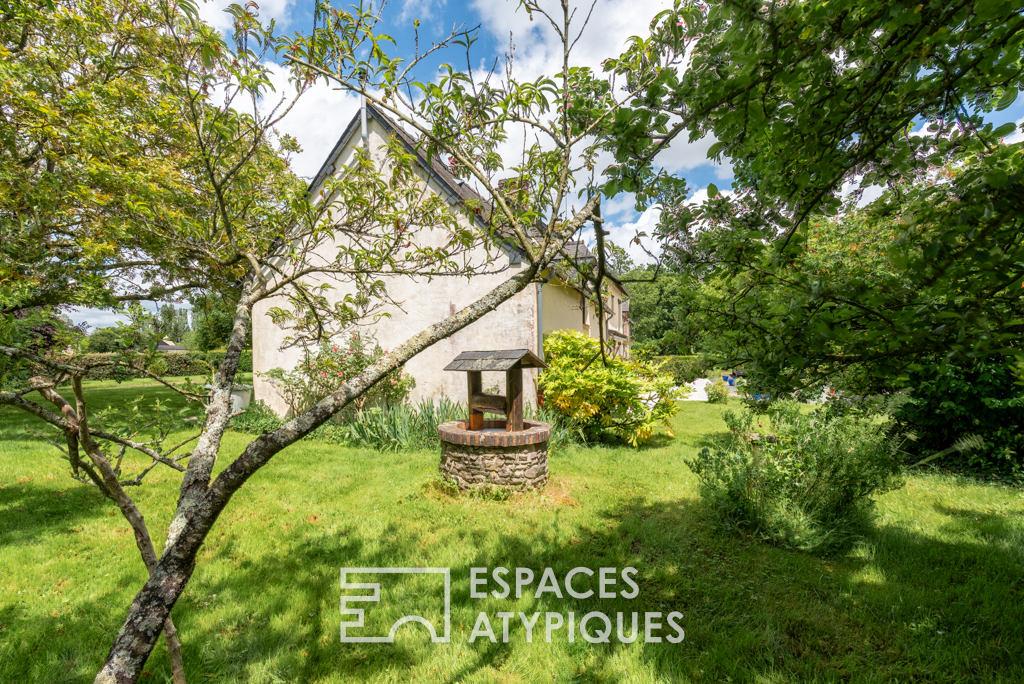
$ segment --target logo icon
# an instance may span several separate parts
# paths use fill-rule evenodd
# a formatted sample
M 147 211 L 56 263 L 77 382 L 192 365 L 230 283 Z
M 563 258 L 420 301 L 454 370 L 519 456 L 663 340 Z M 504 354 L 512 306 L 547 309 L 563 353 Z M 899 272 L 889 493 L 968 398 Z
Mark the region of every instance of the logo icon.
M 434 643 L 450 643 L 450 568 L 341 568 L 341 590 L 371 590 L 372 594 L 350 595 L 342 595 L 340 602 L 342 618 L 340 633 L 342 643 L 393 643 L 398 629 L 407 622 L 418 622 L 426 626 Z M 390 628 L 388 636 L 348 636 L 347 629 L 364 627 L 364 608 L 350 608 L 349 603 L 379 603 L 381 599 L 381 584 L 377 582 L 347 582 L 347 574 L 385 574 L 389 575 L 412 574 L 440 574 L 444 576 L 444 628 L 442 636 L 438 636 L 437 630 L 430 620 L 417 615 L 406 615 L 395 621 Z M 353 616 L 355 621 L 345 621 L 346 616 Z

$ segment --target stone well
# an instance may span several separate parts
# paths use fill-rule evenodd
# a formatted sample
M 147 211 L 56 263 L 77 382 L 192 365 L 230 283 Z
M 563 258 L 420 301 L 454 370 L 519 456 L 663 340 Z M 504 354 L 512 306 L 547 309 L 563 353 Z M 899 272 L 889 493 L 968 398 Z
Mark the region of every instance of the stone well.
M 528 489 L 539 489 L 545 487 L 548 477 L 548 441 L 551 428 L 547 423 L 523 420 L 523 430 L 508 432 L 505 420 L 485 420 L 479 430 L 469 430 L 466 421 L 452 421 L 437 426 L 442 449 L 439 471 L 443 476 L 455 482 L 461 490 L 490 485 Z

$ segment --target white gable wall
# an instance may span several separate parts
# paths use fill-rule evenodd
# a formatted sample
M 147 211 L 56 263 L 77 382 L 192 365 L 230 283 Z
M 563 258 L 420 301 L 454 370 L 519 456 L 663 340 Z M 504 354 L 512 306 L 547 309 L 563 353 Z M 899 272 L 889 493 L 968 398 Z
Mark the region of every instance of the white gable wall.
M 465 373 L 440 370 L 460 353 L 469 350 L 528 349 L 537 354 L 537 288 L 531 285 L 473 324 L 425 350 L 406 363 L 405 370 L 415 378 L 417 385 L 409 398 L 414 402 L 424 399 L 438 399 L 442 394 L 457 401 L 465 401 L 466 387 Z M 413 335 L 474 302 L 517 271 L 508 269 L 500 273 L 477 276 L 471 279 L 451 276 L 427 278 L 391 277 L 386 280 L 389 291 L 402 306 L 385 308 L 391 315 L 363 328 L 373 333 L 384 349 L 393 349 Z M 288 408 L 277 388 L 259 375 L 273 368 L 293 369 L 304 356 L 300 348 L 281 348 L 289 333 L 275 325 L 266 313 L 273 307 L 286 307 L 287 303 L 283 296 L 258 303 L 253 312 L 253 353 L 255 398 L 263 400 L 281 415 Z M 375 159 L 381 161 L 380 147 L 385 144 L 387 132 L 374 118 L 368 117 L 369 146 Z M 357 131 L 340 154 L 336 165 L 339 169 L 352 158 L 354 147 L 361 142 Z M 534 368 L 524 373 L 525 400 L 535 405 Z M 504 373 L 484 373 L 484 388 L 496 385 L 504 392 Z M 449 192 L 424 170 L 421 175 L 434 192 L 447 196 Z M 508 254 L 496 251 L 496 264 L 490 268 L 510 266 Z M 481 246 L 472 253 L 476 262 L 482 261 L 486 254 Z M 333 297 L 339 299 L 345 294 L 335 282 Z M 562 327 L 574 327 L 575 319 Z

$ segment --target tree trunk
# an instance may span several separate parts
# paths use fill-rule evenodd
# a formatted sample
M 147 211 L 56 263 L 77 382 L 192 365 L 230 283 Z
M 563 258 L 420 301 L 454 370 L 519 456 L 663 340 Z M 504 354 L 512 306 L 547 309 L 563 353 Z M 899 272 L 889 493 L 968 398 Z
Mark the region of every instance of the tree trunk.
M 148 572 L 152 574 L 158 561 L 143 515 L 121 485 L 112 467 L 90 434 L 81 377 L 75 375 L 73 382 L 77 410 L 73 409 L 66 400 L 50 388 L 37 390 L 50 402 L 59 407 L 70 424 L 77 429 L 77 434 L 68 431 L 69 453 L 76 449 L 71 443 L 77 441 L 85 450 L 99 474 L 91 472 L 90 476 L 107 497 L 114 501 L 132 528 L 140 554 Z M 187 684 L 181 654 L 181 644 L 169 612 L 162 627 L 168 651 L 174 684 Z
M 221 412 L 226 410 L 224 392 L 229 396 L 238 360 L 238 351 L 231 353 L 241 319 L 247 319 L 252 306 L 240 302 L 228 354 L 221 365 L 208 411 L 208 425 L 217 436 L 200 438 L 211 450 L 198 459 L 194 453 L 182 486 L 182 493 L 164 552 L 147 582 L 133 600 L 124 623 L 94 684 L 128 684 L 136 682 L 166 620 L 194 570 L 196 557 L 216 519 L 238 489 L 277 453 L 313 431 L 391 372 L 428 347 L 475 322 L 532 283 L 541 265 L 550 263 L 583 222 L 589 219 L 600 198 L 596 194 L 561 232 L 560 238 L 551 242 L 539 261 L 503 283 L 469 306 L 420 332 L 371 365 L 333 394 L 273 432 L 263 434 L 252 441 L 238 458 L 225 468 L 208 487 L 203 487 L 203 472 L 210 474 L 226 421 Z

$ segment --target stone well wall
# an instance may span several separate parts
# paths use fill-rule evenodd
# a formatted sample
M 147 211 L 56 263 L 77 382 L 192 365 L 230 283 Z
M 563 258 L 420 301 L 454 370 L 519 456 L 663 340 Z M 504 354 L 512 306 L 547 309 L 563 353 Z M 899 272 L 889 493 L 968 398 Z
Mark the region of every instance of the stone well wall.
M 461 491 L 487 484 L 528 489 L 539 489 L 545 486 L 548 478 L 547 445 L 550 429 L 547 424 L 534 421 L 525 421 L 522 432 L 504 432 L 504 421 L 485 421 L 483 431 L 467 431 L 464 421 L 441 424 L 438 429 L 442 449 L 440 465 L 441 474 L 456 483 Z

